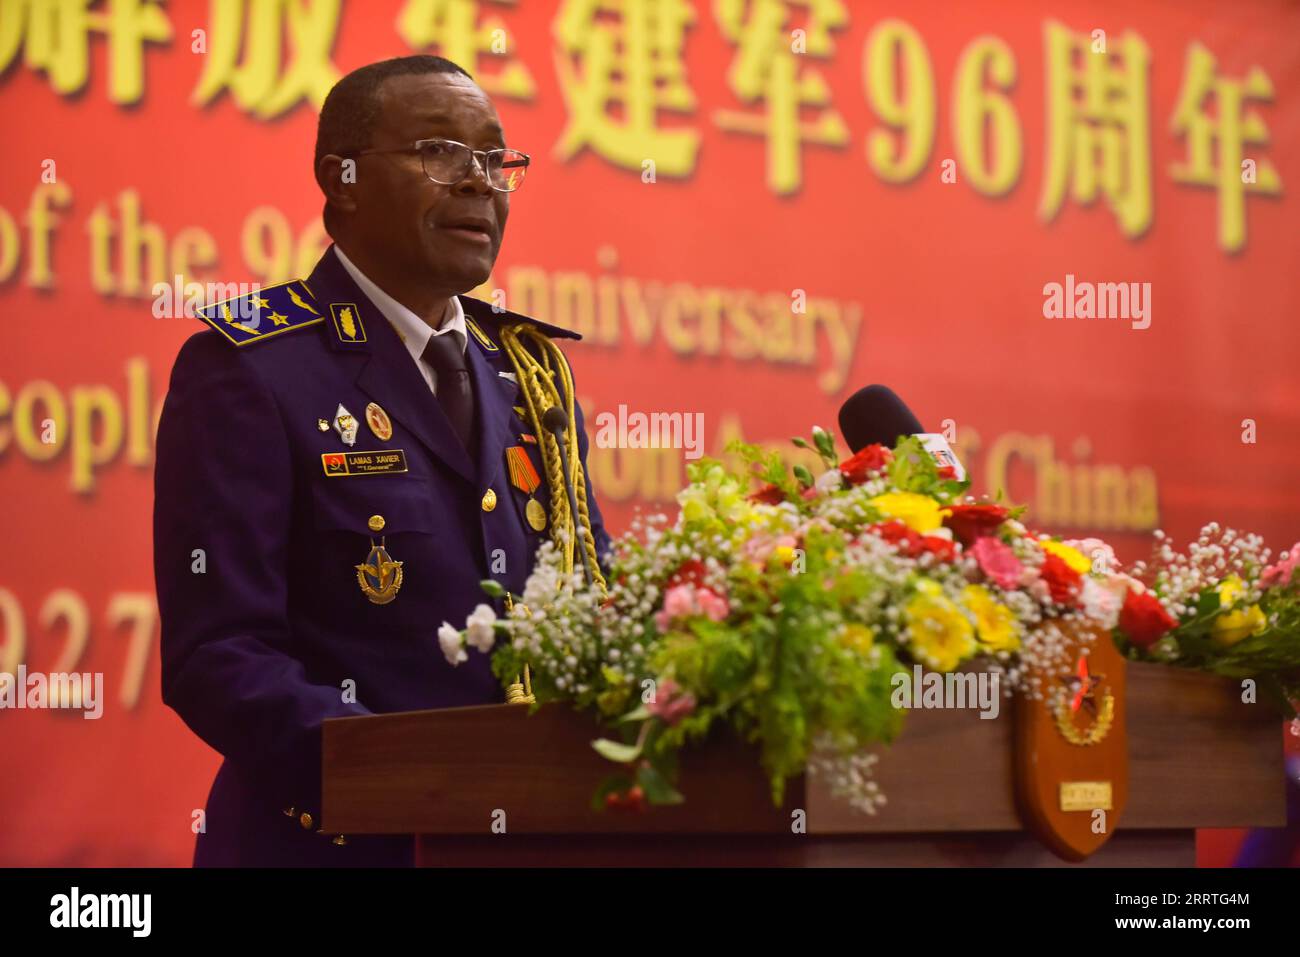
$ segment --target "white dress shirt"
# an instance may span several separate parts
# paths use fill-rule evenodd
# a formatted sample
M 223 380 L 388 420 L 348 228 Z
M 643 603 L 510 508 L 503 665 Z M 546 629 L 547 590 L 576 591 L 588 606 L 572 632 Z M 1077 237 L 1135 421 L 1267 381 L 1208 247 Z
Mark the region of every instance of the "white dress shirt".
M 451 297 L 439 328 L 435 330 L 408 308 L 391 297 L 360 271 L 336 245 L 334 249 L 339 260 L 352 278 L 390 323 L 409 352 L 430 389 L 436 395 L 436 372 L 428 362 L 423 361 L 422 356 L 431 338 L 436 335 L 455 334 L 463 354 L 466 350 L 468 334 L 464 312 L 457 296 Z

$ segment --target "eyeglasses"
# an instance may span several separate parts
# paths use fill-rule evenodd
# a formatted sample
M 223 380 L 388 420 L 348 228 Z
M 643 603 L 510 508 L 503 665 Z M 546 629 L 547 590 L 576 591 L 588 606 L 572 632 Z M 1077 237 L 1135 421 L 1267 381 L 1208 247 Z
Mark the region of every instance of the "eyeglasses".
M 530 162 L 529 155 L 512 149 L 474 150 L 464 144 L 451 140 L 437 138 L 420 140 L 408 147 L 351 151 L 341 154 L 345 157 L 388 153 L 419 152 L 425 175 L 432 181 L 444 185 L 454 185 L 462 181 L 471 169 L 471 164 L 476 162 L 483 171 L 488 185 L 495 190 L 503 192 L 515 191 L 521 185 Z

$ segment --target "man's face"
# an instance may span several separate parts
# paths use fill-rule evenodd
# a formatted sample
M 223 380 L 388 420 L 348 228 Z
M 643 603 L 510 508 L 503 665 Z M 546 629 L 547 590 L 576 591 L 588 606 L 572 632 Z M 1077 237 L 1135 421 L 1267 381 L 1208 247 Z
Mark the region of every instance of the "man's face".
M 488 279 L 500 248 L 509 209 L 508 194 L 490 188 L 476 162 L 456 185 L 435 184 L 424 172 L 419 154 L 412 152 L 361 156 L 357 161 L 355 195 L 358 203 L 351 223 L 358 245 L 392 272 L 394 278 L 449 295 L 465 293 Z M 380 113 L 371 148 L 380 149 L 408 146 L 421 139 L 440 138 L 457 141 L 477 150 L 499 149 L 506 146 L 497 113 L 479 86 L 460 74 L 433 73 L 392 77 L 379 88 Z

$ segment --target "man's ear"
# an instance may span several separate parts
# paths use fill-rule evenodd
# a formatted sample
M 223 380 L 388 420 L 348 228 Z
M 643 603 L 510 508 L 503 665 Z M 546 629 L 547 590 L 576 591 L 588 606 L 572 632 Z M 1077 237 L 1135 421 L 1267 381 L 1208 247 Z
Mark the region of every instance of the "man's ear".
M 334 206 L 338 211 L 351 213 L 356 210 L 355 186 L 357 178 L 356 162 L 355 158 L 345 158 L 335 154 L 327 154 L 317 162 L 316 173 L 317 182 L 328 204 Z

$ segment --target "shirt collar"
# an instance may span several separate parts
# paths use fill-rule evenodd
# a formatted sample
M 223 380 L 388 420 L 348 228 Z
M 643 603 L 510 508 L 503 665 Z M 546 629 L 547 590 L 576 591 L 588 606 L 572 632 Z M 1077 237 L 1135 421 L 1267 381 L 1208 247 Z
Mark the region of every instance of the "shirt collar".
M 435 330 L 412 311 L 389 295 L 371 280 L 335 245 L 334 250 L 340 262 L 362 291 L 387 319 L 402 340 L 408 351 L 419 360 L 433 335 L 456 334 L 462 353 L 466 352 L 468 333 L 464 311 L 458 296 L 451 296 L 440 328 Z

